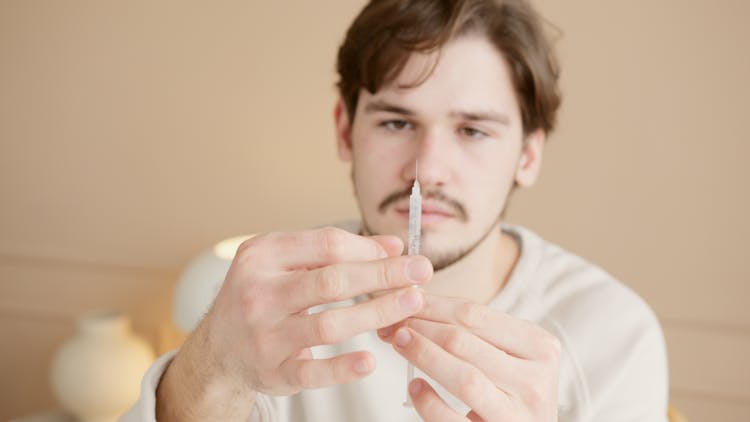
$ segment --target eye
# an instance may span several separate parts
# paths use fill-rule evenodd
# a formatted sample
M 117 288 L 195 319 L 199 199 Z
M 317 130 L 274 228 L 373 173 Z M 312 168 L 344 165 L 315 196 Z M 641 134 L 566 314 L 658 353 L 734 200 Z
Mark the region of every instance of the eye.
M 396 132 L 401 131 L 406 129 L 410 129 L 414 126 L 411 123 L 405 120 L 400 120 L 396 119 L 394 120 L 388 120 L 380 123 L 380 125 L 390 131 Z
M 458 130 L 461 134 L 469 138 L 477 140 L 487 138 L 488 134 L 478 129 L 471 127 L 463 127 Z

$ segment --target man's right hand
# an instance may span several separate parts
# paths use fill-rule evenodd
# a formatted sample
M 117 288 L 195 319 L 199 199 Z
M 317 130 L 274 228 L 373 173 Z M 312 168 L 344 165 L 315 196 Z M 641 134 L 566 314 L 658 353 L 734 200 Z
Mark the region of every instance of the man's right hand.
M 412 284 L 425 282 L 432 277 L 432 266 L 425 257 L 401 256 L 403 244 L 399 238 L 392 236 L 361 237 L 339 229 L 326 228 L 298 233 L 275 233 L 252 238 L 240 246 L 212 307 L 198 327 L 188 338 L 164 375 L 157 391 L 157 419 L 161 421 L 176 420 L 247 420 L 253 405 L 256 392 L 273 395 L 291 395 L 301 390 L 351 382 L 372 373 L 376 364 L 373 357 L 368 351 L 358 351 L 326 359 L 312 359 L 311 346 L 339 343 L 359 333 L 388 326 L 417 313 L 423 304 L 420 290 L 409 288 Z M 360 295 L 382 291 L 386 293 L 364 302 L 310 314 L 309 309 L 313 306 L 345 300 Z

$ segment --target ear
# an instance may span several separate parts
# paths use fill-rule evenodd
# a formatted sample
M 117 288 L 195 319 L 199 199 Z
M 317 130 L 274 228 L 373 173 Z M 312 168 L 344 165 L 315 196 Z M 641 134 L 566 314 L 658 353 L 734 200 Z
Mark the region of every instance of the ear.
M 538 129 L 526 136 L 523 149 L 521 152 L 517 169 L 516 168 L 515 180 L 518 186 L 523 187 L 530 187 L 535 183 L 539 176 L 541 170 L 542 158 L 546 137 L 544 130 Z
M 347 162 L 351 161 L 352 157 L 351 127 L 348 113 L 342 99 L 339 98 L 334 109 L 335 127 L 336 131 L 338 156 L 343 161 Z

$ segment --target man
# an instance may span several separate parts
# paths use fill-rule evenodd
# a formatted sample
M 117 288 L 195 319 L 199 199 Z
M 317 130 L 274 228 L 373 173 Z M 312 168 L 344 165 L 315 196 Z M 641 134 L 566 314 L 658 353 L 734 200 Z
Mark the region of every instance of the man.
M 359 15 L 348 32 L 338 57 L 340 99 L 335 110 L 339 157 L 352 163 L 352 178 L 361 213 L 361 225 L 348 231 L 331 228 L 295 233 L 276 233 L 253 238 L 241 246 L 211 309 L 177 354 L 162 357 L 146 376 L 141 400 L 125 420 L 350 421 L 470 420 L 507 421 L 666 421 L 666 354 L 659 324 L 645 303 L 603 271 L 520 227 L 502 224 L 501 218 L 513 188 L 533 185 L 539 173 L 546 136 L 553 128 L 560 99 L 557 86 L 558 72 L 551 47 L 542 30 L 541 19 L 525 0 L 373 0 Z M 417 175 L 424 195 L 422 222 L 422 256 L 402 256 L 408 225 L 408 193 Z M 403 407 L 406 360 L 414 364 L 420 375 L 407 386 L 414 408 Z

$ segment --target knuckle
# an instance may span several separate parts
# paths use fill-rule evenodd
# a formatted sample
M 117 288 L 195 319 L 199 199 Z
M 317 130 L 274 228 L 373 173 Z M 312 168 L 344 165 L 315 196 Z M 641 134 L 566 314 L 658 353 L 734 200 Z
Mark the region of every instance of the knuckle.
M 459 388 L 459 392 L 462 397 L 482 397 L 486 395 L 482 390 L 483 385 L 480 373 L 476 370 L 467 370 L 469 371 L 464 371 L 461 380 L 461 385 Z
M 334 266 L 327 266 L 320 270 L 317 283 L 318 293 L 324 301 L 329 302 L 339 300 L 345 298 L 346 288 L 346 281 L 338 267 Z
M 333 314 L 329 311 L 324 311 L 317 314 L 315 321 L 314 328 L 317 339 L 320 344 L 332 344 L 337 342 L 337 324 Z
M 546 390 L 542 383 L 532 383 L 526 382 L 522 389 L 523 393 L 523 400 L 528 406 L 532 408 L 536 408 L 544 404 L 548 399 L 546 394 Z
M 423 395 L 419 398 L 422 402 L 420 404 L 424 415 L 429 415 L 437 419 L 437 418 L 442 417 L 443 413 L 441 409 L 440 404 L 435 396 L 431 395 Z
M 330 368 L 330 372 L 333 379 L 331 380 L 335 383 L 343 383 L 351 381 L 352 375 L 351 366 L 348 361 L 348 360 L 344 358 L 334 360 Z
M 486 308 L 478 304 L 471 302 L 465 302 L 457 307 L 456 313 L 456 317 L 459 323 L 468 328 L 477 328 L 483 326 L 487 318 L 487 312 Z
M 534 408 L 553 402 L 556 396 L 556 388 L 558 380 L 558 371 L 541 362 L 531 362 L 531 366 L 526 367 L 523 372 L 523 376 L 519 377 L 521 381 L 517 386 L 521 401 L 529 407 Z
M 406 354 L 410 356 L 412 361 L 416 364 L 422 364 L 430 361 L 428 351 L 423 343 L 418 337 L 414 337 L 409 344 L 406 350 Z
M 246 323 L 251 324 L 255 322 L 264 314 L 263 309 L 263 294 L 260 285 L 257 283 L 249 283 L 244 286 L 241 301 L 241 311 L 244 317 Z
M 465 356 L 465 352 L 467 351 L 466 337 L 462 331 L 457 329 L 453 329 L 447 334 L 445 342 L 445 349 L 452 354 L 459 356 Z
M 560 340 L 557 337 L 542 329 L 542 333 L 539 340 L 539 352 L 542 360 L 548 362 L 557 362 L 561 359 L 562 347 Z
M 272 242 L 279 238 L 280 233 L 267 233 L 269 234 L 256 235 L 244 241 L 239 245 L 235 254 L 235 259 L 242 262 L 254 264 L 259 262 L 264 256 L 264 249 Z
M 390 287 L 393 282 L 394 277 L 391 276 L 391 271 L 387 261 L 382 261 L 377 264 L 378 271 L 377 280 L 379 287 L 384 288 L 384 289 Z
M 389 324 L 393 318 L 390 316 L 392 315 L 391 310 L 392 307 L 398 309 L 397 297 L 391 302 L 397 302 L 394 304 L 389 304 L 382 301 L 375 303 L 374 309 L 377 326 L 383 326 Z
M 259 245 L 262 241 L 262 239 L 255 237 L 242 242 L 238 248 L 235 257 L 240 260 L 245 261 L 251 260 L 257 256 Z
M 248 239 L 240 243 L 240 244 L 237 249 L 237 255 L 241 254 L 258 242 L 266 235 L 260 235 Z
M 322 255 L 327 258 L 332 260 L 336 260 L 343 256 L 345 245 L 345 233 L 340 229 L 329 227 L 320 230 L 320 242 Z
M 314 388 L 315 384 L 315 377 L 312 370 L 312 366 L 306 364 L 303 362 L 298 365 L 295 371 L 295 378 L 297 386 L 302 389 L 309 389 Z

